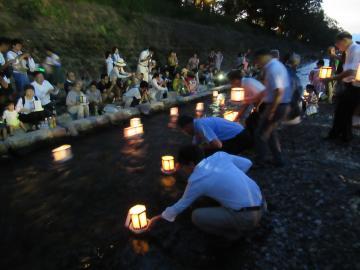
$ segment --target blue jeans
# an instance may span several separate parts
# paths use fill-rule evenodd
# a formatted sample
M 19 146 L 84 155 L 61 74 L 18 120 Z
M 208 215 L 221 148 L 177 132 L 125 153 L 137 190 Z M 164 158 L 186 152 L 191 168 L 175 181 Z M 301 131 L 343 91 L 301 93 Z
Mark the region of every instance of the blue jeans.
M 271 104 L 266 104 L 265 108 L 260 117 L 259 122 L 257 128 L 255 132 L 255 141 L 257 153 L 257 161 L 261 162 L 265 161 L 267 151 L 267 147 L 269 147 L 273 155 L 274 159 L 277 164 L 283 164 L 283 160 L 281 152 L 281 148 L 280 143 L 277 132 L 277 129 L 279 125 L 286 117 L 290 109 L 289 104 L 281 104 L 278 106 L 272 119 L 271 120 L 267 119 L 271 108 Z
M 18 97 L 23 95 L 24 93 L 24 89 L 25 85 L 29 84 L 29 79 L 26 73 L 20 73 L 14 72 L 13 75 L 15 82 L 16 88 L 16 92 Z

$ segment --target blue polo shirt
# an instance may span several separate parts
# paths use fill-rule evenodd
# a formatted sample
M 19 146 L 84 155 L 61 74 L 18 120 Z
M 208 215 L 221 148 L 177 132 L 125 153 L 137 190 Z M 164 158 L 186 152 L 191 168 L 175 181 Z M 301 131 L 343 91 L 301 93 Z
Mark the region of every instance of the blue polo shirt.
M 195 132 L 203 136 L 208 143 L 216 139 L 221 141 L 225 141 L 233 138 L 243 131 L 244 127 L 241 124 L 232 122 L 218 117 L 208 117 L 204 118 L 194 119 L 194 128 Z

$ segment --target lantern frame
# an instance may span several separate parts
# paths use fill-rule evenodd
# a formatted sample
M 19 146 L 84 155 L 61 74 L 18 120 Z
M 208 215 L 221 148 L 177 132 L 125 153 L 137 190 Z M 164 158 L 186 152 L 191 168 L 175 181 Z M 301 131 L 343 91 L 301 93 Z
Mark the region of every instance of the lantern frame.
M 71 145 L 67 144 L 66 144 L 52 150 L 52 153 L 54 162 L 58 163 L 62 163 L 67 161 L 71 159 L 73 157 Z M 56 157 L 57 156 L 59 157 Z
M 331 78 L 332 72 L 332 67 L 326 66 L 326 67 L 324 66 L 320 68 L 319 73 L 319 77 L 320 79 L 324 79 Z
M 178 116 L 179 114 L 179 108 L 177 107 L 173 107 L 171 108 L 170 109 L 170 116 Z
M 130 127 L 136 127 L 140 125 L 142 125 L 141 119 L 139 118 L 134 118 L 130 119 Z
M 175 160 L 174 156 L 166 155 L 161 157 L 161 172 L 166 175 L 171 175 L 175 173 L 176 171 L 175 164 Z M 169 164 L 173 163 L 172 164 L 173 169 L 167 170 L 164 169 L 165 165 L 164 167 L 165 162 L 168 162 Z
M 146 209 L 145 205 L 137 204 L 130 208 L 125 222 L 125 227 L 126 227 L 131 231 L 136 234 L 139 234 L 145 232 L 148 227 L 151 221 L 147 218 L 146 213 Z M 138 226 L 134 226 L 134 220 L 135 215 L 137 218 L 137 223 L 138 225 L 139 223 L 139 228 L 135 228 L 138 227 Z M 145 216 L 146 224 L 142 226 L 142 221 L 144 221 L 144 214 Z M 142 216 L 143 218 L 140 217 Z
M 245 97 L 245 89 L 241 87 L 235 87 L 231 89 L 231 98 L 230 98 L 232 102 L 240 102 L 244 101 Z
M 205 106 L 203 102 L 200 102 L 196 104 L 196 109 L 194 109 L 198 112 L 203 112 L 205 107 Z

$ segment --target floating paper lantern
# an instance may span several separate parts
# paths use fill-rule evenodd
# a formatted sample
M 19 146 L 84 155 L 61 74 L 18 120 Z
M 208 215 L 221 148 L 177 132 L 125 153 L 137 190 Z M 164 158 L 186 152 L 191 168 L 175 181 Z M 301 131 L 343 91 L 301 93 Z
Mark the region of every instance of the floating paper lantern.
M 319 73 L 319 78 L 323 79 L 330 78 L 332 74 L 332 68 L 330 67 L 321 67 Z
M 59 147 L 52 150 L 53 158 L 55 162 L 63 162 L 67 161 L 72 158 L 72 154 L 71 145 L 63 145 Z
M 219 93 L 218 91 L 213 91 L 213 97 L 216 98 L 218 97 Z
M 178 107 L 172 107 L 170 110 L 170 116 L 178 116 L 179 112 L 179 111 Z
M 223 118 L 229 121 L 235 121 L 238 115 L 238 112 L 230 111 L 226 112 L 225 112 L 223 116 Z
M 172 156 L 163 156 L 162 159 L 162 167 L 161 169 L 164 174 L 171 174 L 175 172 L 175 164 L 174 157 Z
M 359 64 L 356 75 L 355 80 L 355 81 L 360 83 L 360 64 Z
M 239 102 L 244 100 L 245 96 L 245 89 L 243 88 L 232 88 L 231 91 L 231 101 Z
M 140 233 L 144 231 L 147 227 L 149 222 L 146 215 L 146 207 L 143 205 L 135 205 L 128 211 L 127 220 L 126 218 L 125 226 L 135 233 Z
M 130 121 L 130 127 L 136 127 L 140 125 L 141 125 L 141 119 L 139 118 L 132 118 Z
M 131 126 L 127 128 L 124 128 L 124 137 L 126 138 L 130 138 L 134 136 L 143 134 L 144 130 L 143 129 L 143 125 L 142 124 L 135 126 Z
M 201 103 L 197 103 L 196 106 L 196 111 L 204 111 L 204 103 L 200 102 Z

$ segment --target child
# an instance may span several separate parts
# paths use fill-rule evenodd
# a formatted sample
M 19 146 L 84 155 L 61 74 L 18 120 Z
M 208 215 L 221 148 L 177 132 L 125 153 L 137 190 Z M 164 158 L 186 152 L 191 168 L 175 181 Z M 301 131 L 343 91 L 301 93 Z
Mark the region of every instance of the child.
M 309 80 L 310 82 L 314 87 L 315 92 L 318 97 L 323 96 L 325 91 L 325 85 L 324 83 L 319 77 L 320 68 L 324 66 L 324 60 L 321 59 L 317 62 L 316 67 L 316 68 L 310 72 L 309 76 Z
M 2 119 L 6 124 L 7 128 L 9 131 L 10 136 L 13 136 L 14 130 L 19 128 L 20 127 L 24 130 L 26 130 L 22 122 L 18 119 L 19 115 L 17 111 L 15 110 L 15 106 L 13 102 L 10 102 L 8 105 L 6 110 L 4 111 Z
M 304 94 L 304 99 L 306 104 L 306 108 L 305 112 L 307 116 L 313 115 L 318 113 L 318 98 L 315 92 L 315 88 L 314 86 L 309 84 L 309 85 L 306 86 L 306 91 Z

